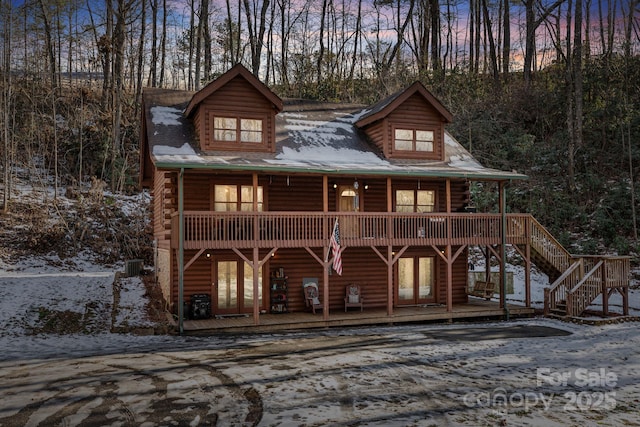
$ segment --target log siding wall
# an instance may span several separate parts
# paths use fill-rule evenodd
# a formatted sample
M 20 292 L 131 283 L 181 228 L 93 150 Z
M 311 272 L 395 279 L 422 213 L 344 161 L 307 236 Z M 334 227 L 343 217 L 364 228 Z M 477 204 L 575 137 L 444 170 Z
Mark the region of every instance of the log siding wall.
M 366 299 L 365 307 L 385 308 L 387 303 L 387 266 L 370 247 L 348 247 L 343 254 L 343 275 L 331 274 L 330 279 L 330 310 L 344 309 L 344 287 L 350 283 L 361 284 Z M 261 176 L 257 179 L 264 191 L 264 207 L 266 211 L 299 212 L 321 212 L 323 208 L 323 180 L 321 176 L 283 175 Z M 321 265 L 303 248 L 280 249 L 263 267 L 263 309 L 269 309 L 268 297 L 269 277 L 274 268 L 283 267 L 289 279 L 289 309 L 293 311 L 305 311 L 302 295 L 302 278 L 317 277 L 322 290 L 323 273 Z M 207 212 L 213 210 L 213 186 L 217 184 L 236 185 L 252 185 L 252 175 L 240 174 L 185 171 L 184 179 L 184 205 L 186 211 L 200 211 Z M 187 302 L 192 294 L 207 293 L 214 299 L 215 288 L 211 285 L 215 282 L 213 265 L 216 259 L 240 259 L 232 250 L 210 250 L 211 258 L 205 256 L 206 252 L 196 259 L 184 273 L 184 298 Z M 385 212 L 387 207 L 386 179 L 358 177 L 362 212 Z M 164 194 L 164 198 L 154 196 L 154 211 L 162 212 L 160 217 L 164 218 L 177 211 L 177 174 L 158 172 L 153 194 Z M 409 248 L 403 256 L 433 256 L 436 262 L 435 302 L 446 304 L 447 266 L 429 245 Z M 392 181 L 392 189 L 431 189 L 436 191 L 437 212 L 446 212 L 446 187 L 443 181 L 432 179 L 402 179 Z M 466 303 L 467 271 L 466 250 L 453 264 L 453 303 Z M 451 182 L 452 212 L 462 207 L 466 199 L 467 184 L 461 180 Z M 328 179 L 329 212 L 335 211 L 337 204 L 337 192 L 332 185 L 353 185 L 354 177 Z M 176 285 L 178 280 L 177 251 L 171 250 L 171 276 L 172 280 L 171 301 L 176 302 L 178 298 Z M 155 223 L 155 230 L 166 239 L 171 225 L 166 220 Z M 197 254 L 197 250 L 185 250 L 185 264 Z M 323 247 L 312 248 L 320 259 L 324 258 Z M 247 258 L 252 259 L 251 251 L 243 250 Z M 261 248 L 260 257 L 266 256 L 268 251 Z M 397 273 L 394 266 L 394 287 L 397 280 Z M 386 248 L 377 248 L 384 254 Z

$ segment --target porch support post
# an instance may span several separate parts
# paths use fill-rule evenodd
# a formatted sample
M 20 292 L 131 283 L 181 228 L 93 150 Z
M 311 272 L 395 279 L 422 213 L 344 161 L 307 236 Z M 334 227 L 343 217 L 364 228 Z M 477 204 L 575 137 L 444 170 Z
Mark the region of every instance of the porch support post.
M 333 262 L 333 258 L 329 260 L 328 257 L 329 251 L 329 247 L 323 247 L 323 259 L 326 259 L 328 261 L 324 261 L 318 257 L 314 251 L 309 247 L 305 247 L 305 250 L 322 266 L 323 270 L 323 320 L 329 320 L 329 270 Z M 343 245 L 342 250 L 347 249 Z
M 447 264 L 447 283 L 446 298 L 447 312 L 453 312 L 452 301 L 452 290 L 453 286 L 452 275 L 452 265 L 453 261 L 452 256 L 452 247 L 450 243 L 453 235 L 451 225 L 452 227 L 450 213 L 451 215 L 451 181 L 448 177 L 446 181 L 446 211 L 448 215 L 447 218 L 447 241 L 449 242 L 446 247 L 446 258 L 445 260 Z
M 387 265 L 387 316 L 393 316 L 393 297 L 394 293 L 393 288 L 393 267 L 394 263 L 393 256 L 393 246 L 388 244 L 387 251 L 387 257 L 385 261 Z M 386 181 L 387 211 L 389 213 L 393 211 L 393 203 L 392 180 L 388 176 Z M 392 236 L 393 222 L 390 215 L 387 220 L 387 238 L 391 239 L 396 236 Z M 377 254 L 384 260 L 380 253 Z M 377 251 L 376 247 L 372 248 Z M 402 251 L 406 250 L 406 246 Z
M 501 277 L 500 281 L 501 283 L 500 304 L 503 306 L 505 314 L 505 320 L 508 321 L 510 316 L 506 300 L 506 236 L 507 232 L 506 211 L 506 196 L 505 181 L 501 181 L 499 185 L 501 221 L 501 247 L 500 251 L 501 257 Z
M 178 177 L 178 208 L 179 218 L 178 233 L 179 237 L 178 248 L 178 312 L 179 334 L 183 336 L 184 330 L 183 324 L 184 312 L 184 196 L 183 194 L 184 168 L 181 168 Z
M 378 255 L 380 259 L 384 261 L 388 268 L 388 274 L 387 281 L 388 279 L 387 292 L 387 312 L 390 317 L 393 313 L 393 266 L 409 247 L 408 245 L 403 247 L 394 255 L 393 252 L 393 248 L 390 244 L 387 248 L 387 253 L 386 258 L 375 246 L 371 246 L 372 250 Z
M 260 323 L 259 312 L 260 314 L 259 297 L 259 274 L 260 266 L 259 251 L 258 247 L 253 247 L 253 263 L 252 267 L 253 273 L 253 309 L 254 325 L 259 325 Z
M 521 255 L 525 262 L 525 306 L 530 308 L 531 302 L 531 280 L 530 276 L 531 272 L 531 248 L 529 242 L 525 246 L 524 253 L 517 245 L 513 245 L 513 248 Z
M 254 324 L 259 326 L 259 313 L 260 309 L 259 304 L 259 270 L 271 257 L 278 249 L 277 247 L 272 248 L 261 260 L 259 257 L 259 248 L 255 247 L 253 250 L 253 259 L 251 260 L 246 257 L 238 248 L 231 248 L 242 260 L 252 267 L 253 273 L 253 284 Z
M 526 245 L 525 270 L 525 307 L 531 307 L 531 245 L 529 244 L 530 240 L 529 239 Z
M 323 320 L 328 321 L 329 319 L 329 273 L 330 265 L 327 261 L 324 266 L 323 271 Z M 323 255 L 325 260 L 328 257 L 329 247 L 323 247 Z
M 393 313 L 393 252 L 393 248 L 390 244 L 387 248 L 387 294 L 387 315 L 392 317 Z
M 453 285 L 452 276 L 452 268 L 453 264 L 458 257 L 464 250 L 468 246 L 460 246 L 454 255 L 452 252 L 452 245 L 446 245 L 444 253 L 437 247 L 431 244 L 431 246 L 434 250 L 447 265 L 447 287 L 446 298 L 447 312 L 453 312 L 452 301 L 452 289 Z
M 609 312 L 609 291 L 607 288 L 607 261 L 605 258 L 601 268 L 602 271 L 601 278 L 602 305 L 603 307 L 603 316 L 608 318 Z

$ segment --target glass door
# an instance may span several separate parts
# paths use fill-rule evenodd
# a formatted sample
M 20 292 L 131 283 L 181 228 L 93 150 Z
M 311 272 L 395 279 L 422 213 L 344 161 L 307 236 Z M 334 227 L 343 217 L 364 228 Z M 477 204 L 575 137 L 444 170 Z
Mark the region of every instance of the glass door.
M 214 292 L 215 298 L 214 309 L 214 313 L 223 314 L 232 314 L 249 313 L 253 311 L 254 286 L 253 281 L 253 270 L 250 265 L 243 261 L 233 260 L 219 260 L 215 262 L 216 271 L 214 276 L 217 280 L 215 283 L 216 291 Z M 262 271 L 260 268 L 258 279 L 258 294 L 259 306 L 262 307 Z
M 435 261 L 433 257 L 403 257 L 398 260 L 397 275 L 397 292 L 396 297 L 397 305 L 413 305 L 430 303 L 435 301 L 434 283 L 435 285 Z
M 238 297 L 238 276 L 237 261 L 217 261 L 216 265 L 217 269 L 217 280 L 216 285 L 217 289 L 216 296 L 215 313 L 227 314 L 239 312 Z

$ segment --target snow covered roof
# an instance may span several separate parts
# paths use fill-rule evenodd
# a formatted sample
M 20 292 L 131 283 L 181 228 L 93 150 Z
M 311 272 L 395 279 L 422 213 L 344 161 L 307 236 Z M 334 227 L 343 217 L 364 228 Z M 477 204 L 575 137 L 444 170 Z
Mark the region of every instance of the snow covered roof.
M 356 123 L 357 127 L 363 127 L 389 114 L 390 111 L 396 108 L 414 94 L 419 94 L 439 113 L 445 122 L 452 122 L 452 115 L 440 101 L 432 94 L 427 90 L 421 82 L 417 81 L 407 88 L 399 91 L 385 99 L 382 100 L 368 108 L 366 112 L 360 117 Z
M 525 175 L 483 167 L 468 151 L 449 134 L 445 132 L 445 160 L 386 159 L 373 144 L 369 143 L 355 123 L 370 113 L 371 109 L 361 105 L 340 103 L 325 103 L 303 100 L 285 100 L 282 112 L 276 115 L 276 148 L 274 153 L 211 151 L 204 152 L 199 149 L 192 123 L 183 113 L 193 96 L 193 92 L 146 89 L 144 96 L 146 115 L 146 135 L 150 159 L 159 169 L 208 169 L 242 171 L 256 171 L 264 173 L 295 172 L 343 175 L 348 174 L 423 177 L 452 177 L 493 180 L 526 179 Z

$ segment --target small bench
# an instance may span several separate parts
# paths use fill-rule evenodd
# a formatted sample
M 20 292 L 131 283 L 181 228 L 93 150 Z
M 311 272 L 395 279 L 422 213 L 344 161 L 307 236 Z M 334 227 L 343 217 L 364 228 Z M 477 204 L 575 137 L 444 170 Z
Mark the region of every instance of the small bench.
M 496 284 L 492 282 L 480 281 L 476 281 L 474 285 L 473 289 L 468 292 L 468 295 L 487 299 L 485 300 L 490 300 L 493 296 L 496 290 Z

